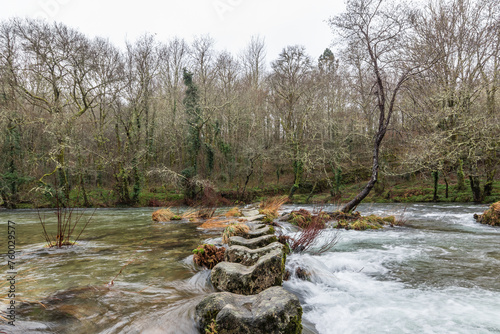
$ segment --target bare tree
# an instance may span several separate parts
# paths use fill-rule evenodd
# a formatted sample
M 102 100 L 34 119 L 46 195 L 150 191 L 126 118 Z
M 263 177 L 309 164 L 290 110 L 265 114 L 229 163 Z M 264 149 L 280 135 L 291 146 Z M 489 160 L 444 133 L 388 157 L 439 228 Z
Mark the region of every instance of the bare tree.
M 397 97 L 403 85 L 411 76 L 415 69 L 405 58 L 403 44 L 408 37 L 412 13 L 401 5 L 384 4 L 382 0 L 348 0 L 346 7 L 346 12 L 330 19 L 330 25 L 339 35 L 346 48 L 346 54 L 350 55 L 357 52 L 362 52 L 367 70 L 371 73 L 373 101 L 374 107 L 378 116 L 378 124 L 373 141 L 371 178 L 364 188 L 349 202 L 341 210 L 346 213 L 355 209 L 360 202 L 369 194 L 377 181 L 379 170 L 379 155 L 382 142 L 388 129 L 397 104 Z
M 272 91 L 271 95 L 273 103 L 277 111 L 276 118 L 277 121 L 275 130 L 279 138 L 283 133 L 286 143 L 290 146 L 291 158 L 294 174 L 294 184 L 290 190 L 289 197 L 292 198 L 295 192 L 300 186 L 304 170 L 304 163 L 303 159 L 305 132 L 309 114 L 313 105 L 311 101 L 314 89 L 314 80 L 312 59 L 307 55 L 303 46 L 287 46 L 280 54 L 278 59 L 273 62 L 271 66 L 273 71 L 270 77 L 270 83 Z

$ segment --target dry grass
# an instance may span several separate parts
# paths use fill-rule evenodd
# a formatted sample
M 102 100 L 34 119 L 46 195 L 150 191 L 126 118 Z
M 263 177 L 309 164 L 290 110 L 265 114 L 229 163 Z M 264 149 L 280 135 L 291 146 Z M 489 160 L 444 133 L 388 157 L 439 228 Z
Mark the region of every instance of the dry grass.
M 232 219 L 225 219 L 213 218 L 208 220 L 201 225 L 199 227 L 203 229 L 209 229 L 226 228 L 229 224 L 230 223 L 235 221 Z
M 288 197 L 286 196 L 282 196 L 280 197 L 272 197 L 267 199 L 260 204 L 259 213 L 265 215 L 264 222 L 266 223 L 270 223 L 275 219 L 278 217 L 278 211 L 281 207 L 284 204 L 288 201 Z
M 242 217 L 243 215 L 243 214 L 240 209 L 241 208 L 235 207 L 226 212 L 225 215 L 227 217 Z
M 233 236 L 241 236 L 245 235 L 249 232 L 249 228 L 247 225 L 238 223 L 231 223 L 224 229 L 222 242 L 226 244 L 229 242 L 229 238 Z
M 158 222 L 166 222 L 171 220 L 175 215 L 169 208 L 165 209 L 160 209 L 152 213 L 152 220 Z

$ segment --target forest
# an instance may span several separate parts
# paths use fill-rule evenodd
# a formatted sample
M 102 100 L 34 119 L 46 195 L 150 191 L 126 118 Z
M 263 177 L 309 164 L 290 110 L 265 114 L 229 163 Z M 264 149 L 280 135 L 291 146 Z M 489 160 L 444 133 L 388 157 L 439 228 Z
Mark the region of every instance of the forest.
M 460 190 L 468 195 L 456 199 L 485 203 L 500 195 L 496 182 L 500 160 L 500 110 L 498 100 L 500 80 L 500 5 L 497 0 L 431 0 L 425 3 L 348 0 L 346 11 L 327 20 L 332 30 L 332 45 L 326 45 L 323 54 L 310 56 L 302 45 L 286 45 L 276 59 L 267 60 L 265 36 L 254 36 L 238 55 L 216 49 L 216 41 L 208 35 L 198 36 L 190 43 L 178 37 L 163 41 L 148 33 L 120 49 L 103 37 L 90 37 L 61 23 L 15 18 L 0 23 L 0 205 L 9 208 L 54 205 L 54 198 L 80 206 L 163 205 L 169 200 L 189 202 L 212 197 L 241 202 L 253 200 L 257 196 L 281 193 L 293 196 L 324 193 L 327 201 L 351 200 L 342 196 L 352 184 L 354 195 L 373 191 L 390 200 L 393 184 L 415 184 L 435 189 L 420 199 L 438 201 Z M 345 211 L 351 211 L 358 203 L 352 203 Z

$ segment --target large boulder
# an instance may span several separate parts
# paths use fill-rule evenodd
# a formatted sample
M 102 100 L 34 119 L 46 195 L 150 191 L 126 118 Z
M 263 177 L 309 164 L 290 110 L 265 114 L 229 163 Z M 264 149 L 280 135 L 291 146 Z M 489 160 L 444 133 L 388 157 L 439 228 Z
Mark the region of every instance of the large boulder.
M 278 242 L 274 242 L 262 248 L 253 249 L 243 246 L 232 246 L 226 249 L 224 256 L 224 261 L 242 264 L 246 266 L 251 266 L 255 264 L 259 259 L 263 255 L 267 254 L 276 249 L 283 251 L 283 245 Z
M 209 295 L 203 299 L 201 303 L 197 305 L 195 313 L 195 320 L 200 331 L 204 333 L 206 328 L 215 327 L 218 334 L 241 334 L 245 333 L 258 334 L 281 334 L 302 333 L 302 327 L 301 323 L 302 309 L 299 301 L 296 296 L 280 287 L 272 287 L 256 295 L 252 296 L 243 296 L 227 292 L 215 293 Z
M 282 285 L 286 256 L 281 248 L 275 248 L 259 258 L 255 265 L 247 266 L 237 263 L 233 263 L 224 261 L 219 263 L 212 269 L 211 276 L 211 281 L 214 287 L 221 291 L 226 291 L 246 295 L 256 294 L 272 286 L 278 286 Z
M 255 249 L 263 247 L 273 242 L 276 242 L 277 240 L 276 236 L 273 234 L 269 234 L 249 239 L 243 238 L 244 237 L 234 236 L 229 238 L 229 243 L 227 243 L 231 246 L 236 245 L 244 246 L 247 247 L 251 249 Z
M 493 226 L 500 226 L 500 200 L 499 202 L 493 203 L 483 214 L 479 215 L 475 214 L 474 217 L 477 221 L 481 223 L 486 224 Z

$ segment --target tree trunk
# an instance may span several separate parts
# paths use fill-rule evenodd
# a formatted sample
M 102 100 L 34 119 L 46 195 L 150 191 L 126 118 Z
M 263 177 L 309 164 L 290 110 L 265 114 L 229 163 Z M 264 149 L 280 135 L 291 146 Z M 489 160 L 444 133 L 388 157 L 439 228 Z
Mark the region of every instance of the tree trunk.
M 491 170 L 487 175 L 487 176 L 486 182 L 483 189 L 483 197 L 491 196 L 493 188 L 494 177 L 496 173 L 496 170 Z
M 356 196 L 341 209 L 342 212 L 347 213 L 352 212 L 359 204 L 370 192 L 373 188 L 377 181 L 378 177 L 379 164 L 378 159 L 379 161 L 379 156 L 380 144 L 385 134 L 385 129 L 381 129 L 384 131 L 379 131 L 379 134 L 378 134 L 374 144 L 373 156 L 372 173 L 371 177 L 369 181 L 363 189 Z
M 432 174 L 434 186 L 433 201 L 433 202 L 437 202 L 438 200 L 438 186 L 439 172 L 437 171 L 433 171 Z
M 303 165 L 302 161 L 298 160 L 295 160 L 293 164 L 294 174 L 294 183 L 290 190 L 288 198 L 292 201 L 295 192 L 299 189 L 302 178 L 303 172 Z
M 312 189 L 306 200 L 306 203 L 310 203 L 309 202 L 315 191 L 316 190 L 318 181 L 317 180 L 314 184 Z
M 481 203 L 483 199 L 482 197 L 480 185 L 480 181 L 478 176 L 473 176 L 469 175 L 470 184 L 474 202 L 479 203 Z
M 449 196 L 449 185 L 446 175 L 443 175 L 444 180 L 445 184 L 445 198 L 448 198 Z

